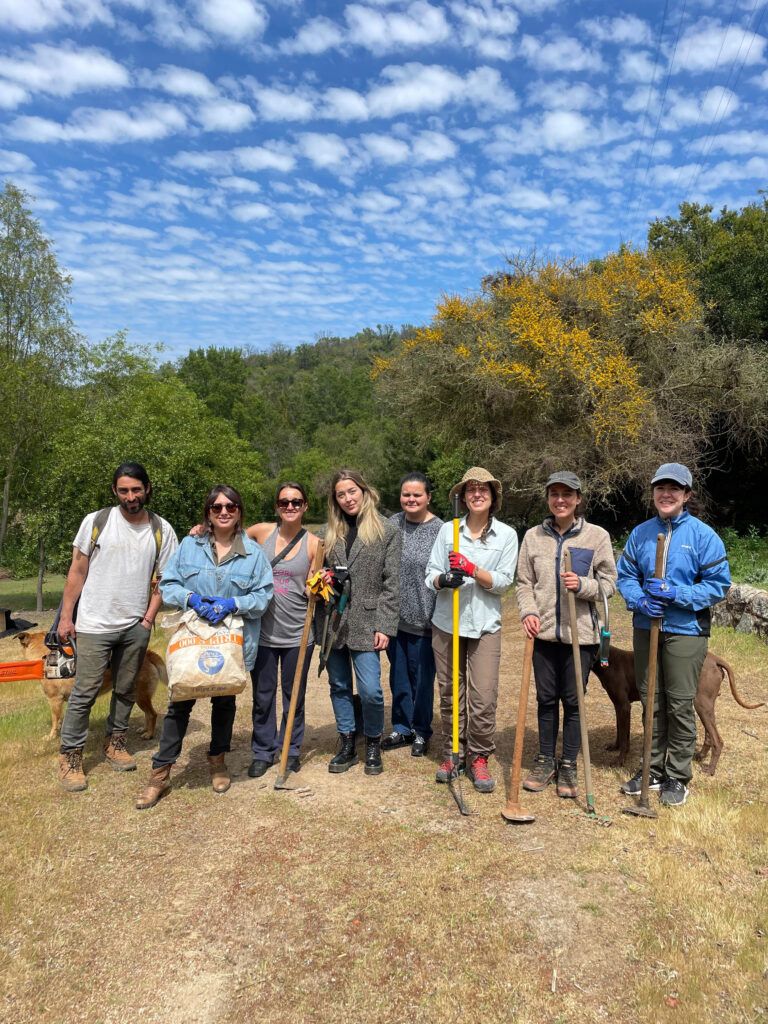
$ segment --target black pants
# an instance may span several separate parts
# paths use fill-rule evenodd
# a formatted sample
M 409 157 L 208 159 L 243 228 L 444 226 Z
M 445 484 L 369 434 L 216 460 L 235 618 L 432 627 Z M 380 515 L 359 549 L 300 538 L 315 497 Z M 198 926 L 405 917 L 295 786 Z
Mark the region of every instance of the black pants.
M 533 663 L 538 707 L 538 719 L 540 754 L 554 758 L 559 728 L 559 703 L 563 704 L 563 734 L 562 757 L 569 760 L 575 760 L 579 752 L 581 740 L 572 645 L 536 639 L 534 643 Z M 586 692 L 588 675 L 598 650 L 598 645 L 583 645 L 579 647 L 584 691 Z
M 181 751 L 183 740 L 187 730 L 192 709 L 196 700 L 169 702 L 165 717 L 158 751 L 152 758 L 153 769 L 175 763 Z M 208 753 L 212 757 L 230 750 L 233 727 L 236 710 L 236 696 L 211 697 L 211 741 Z

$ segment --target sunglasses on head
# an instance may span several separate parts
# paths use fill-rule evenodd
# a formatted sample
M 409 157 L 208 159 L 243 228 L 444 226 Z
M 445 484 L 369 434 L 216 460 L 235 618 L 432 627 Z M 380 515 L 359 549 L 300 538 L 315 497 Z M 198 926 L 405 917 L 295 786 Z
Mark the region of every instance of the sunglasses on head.
M 232 513 L 238 510 L 238 505 L 231 502 L 224 503 L 216 503 L 209 506 L 210 510 L 216 514 L 220 514 L 224 510 L 229 513 Z
M 302 507 L 305 503 L 304 498 L 294 499 L 279 498 L 276 503 L 278 508 L 284 510 L 290 508 L 297 509 Z

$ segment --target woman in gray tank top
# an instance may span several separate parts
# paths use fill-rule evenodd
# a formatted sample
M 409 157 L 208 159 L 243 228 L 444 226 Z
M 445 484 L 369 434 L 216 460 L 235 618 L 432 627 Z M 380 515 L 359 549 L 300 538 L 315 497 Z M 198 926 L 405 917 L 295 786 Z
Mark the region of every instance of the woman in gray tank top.
M 283 743 L 288 710 L 307 609 L 306 584 L 317 549 L 317 537 L 303 530 L 302 519 L 308 503 L 306 493 L 301 484 L 291 481 L 279 485 L 275 505 L 279 523 L 260 523 L 252 526 L 245 532 L 261 545 L 265 555 L 272 564 L 274 583 L 274 596 L 262 618 L 260 642 L 255 665 L 251 673 L 253 693 L 252 761 L 247 774 L 253 778 L 261 777 L 277 759 Z M 310 640 L 305 659 L 289 750 L 287 769 L 296 772 L 300 769 L 299 755 L 305 727 L 304 709 L 306 682 L 313 646 Z M 276 721 L 278 672 L 282 691 L 282 722 L 278 733 Z M 286 548 L 301 534 L 300 538 L 287 553 Z

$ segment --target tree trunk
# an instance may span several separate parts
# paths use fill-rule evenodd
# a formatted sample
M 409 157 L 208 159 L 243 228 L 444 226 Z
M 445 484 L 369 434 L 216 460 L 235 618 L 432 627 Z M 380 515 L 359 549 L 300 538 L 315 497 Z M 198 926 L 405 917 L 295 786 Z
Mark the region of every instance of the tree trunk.
M 2 552 L 7 529 L 9 514 L 10 490 L 12 473 L 18 449 L 18 445 L 13 448 L 9 454 L 5 470 L 2 501 L 2 511 L 0 515 L 0 566 L 2 563 Z
M 43 592 L 46 557 L 46 547 L 44 538 L 40 536 L 39 543 L 39 552 L 37 582 L 36 612 L 40 614 L 43 610 Z

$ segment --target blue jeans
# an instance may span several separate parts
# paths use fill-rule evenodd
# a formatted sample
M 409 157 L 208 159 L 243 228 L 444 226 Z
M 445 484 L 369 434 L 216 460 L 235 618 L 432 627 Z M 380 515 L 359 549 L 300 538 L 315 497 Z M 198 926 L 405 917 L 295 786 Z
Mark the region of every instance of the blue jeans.
M 386 651 L 390 662 L 390 686 L 392 694 L 392 726 L 394 731 L 407 736 L 412 731 L 428 740 L 432 734 L 431 722 L 433 715 L 435 667 L 431 636 L 420 636 L 399 631 L 396 637 L 391 639 Z
M 380 679 L 381 671 L 378 651 L 354 651 L 344 647 L 338 650 L 332 649 L 327 662 L 331 700 L 339 733 L 354 733 L 355 729 L 352 670 L 353 666 L 357 691 L 361 699 L 365 736 L 378 737 L 383 732 L 384 712 L 384 702 Z

